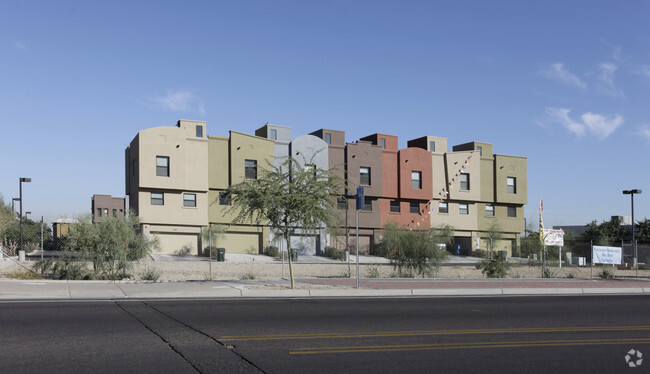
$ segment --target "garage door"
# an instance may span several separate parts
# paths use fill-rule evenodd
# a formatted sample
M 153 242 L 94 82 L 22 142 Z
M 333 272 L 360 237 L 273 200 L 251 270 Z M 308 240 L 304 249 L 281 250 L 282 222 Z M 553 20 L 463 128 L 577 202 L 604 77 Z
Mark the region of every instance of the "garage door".
M 225 248 L 227 253 L 239 253 L 260 254 L 260 234 L 256 233 L 226 233 L 218 242 L 216 246 L 221 248 Z
M 300 255 L 316 255 L 317 251 L 317 240 L 316 236 L 309 236 L 291 235 L 290 239 L 291 247 L 292 251 L 296 251 Z
M 160 246 L 160 254 L 183 255 L 198 255 L 198 250 L 199 239 L 198 235 L 192 234 L 187 235 L 160 233 L 151 233 L 154 237 L 158 238 Z

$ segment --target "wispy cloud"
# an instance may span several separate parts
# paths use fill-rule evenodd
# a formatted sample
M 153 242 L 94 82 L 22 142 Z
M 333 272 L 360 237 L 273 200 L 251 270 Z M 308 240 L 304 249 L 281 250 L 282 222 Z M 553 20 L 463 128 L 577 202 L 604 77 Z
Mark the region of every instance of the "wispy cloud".
M 644 65 L 639 69 L 634 71 L 634 73 L 641 75 L 647 78 L 650 78 L 650 65 Z
M 596 86 L 596 92 L 605 95 L 617 97 L 625 98 L 625 95 L 622 90 L 617 87 L 615 81 L 615 74 L 618 68 L 617 64 L 609 63 L 603 63 L 598 66 L 598 70 L 593 74 L 597 79 Z
M 639 126 L 639 135 L 641 135 L 643 137 L 650 143 L 650 125 L 646 124 Z
M 165 110 L 176 112 L 191 112 L 205 114 L 204 104 L 198 96 L 188 91 L 178 91 L 174 92 L 169 92 L 163 96 L 153 96 L 148 98 L 148 101 L 156 106 Z
M 28 49 L 26 45 L 22 42 L 20 41 L 16 41 L 14 44 L 15 48 L 22 51 L 27 51 Z
M 587 84 L 577 76 L 566 69 L 562 63 L 555 63 L 544 69 L 538 72 L 540 75 L 546 78 L 558 81 L 570 86 L 585 90 L 587 88 Z
M 563 108 L 548 107 L 545 111 L 547 116 L 547 120 L 553 123 L 557 123 L 563 126 L 570 132 L 580 137 L 587 135 L 592 135 L 602 140 L 608 137 L 618 128 L 623 125 L 624 121 L 623 116 L 618 114 L 613 117 L 609 118 L 603 115 L 589 112 L 582 114 L 579 121 L 575 120 L 570 117 L 571 109 Z

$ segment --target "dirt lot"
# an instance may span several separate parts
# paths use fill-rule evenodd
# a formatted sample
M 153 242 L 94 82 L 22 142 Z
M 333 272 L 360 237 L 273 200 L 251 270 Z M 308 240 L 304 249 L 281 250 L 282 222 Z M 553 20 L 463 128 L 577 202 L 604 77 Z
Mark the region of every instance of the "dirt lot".
M 133 275 L 132 279 L 141 279 L 146 270 L 153 269 L 159 274 L 158 281 L 200 281 L 209 279 L 210 265 L 208 261 L 154 261 L 150 258 L 134 264 Z M 235 280 L 240 279 L 277 280 L 289 276 L 289 269 L 288 264 L 274 263 L 254 263 L 212 262 L 212 279 Z M 294 268 L 295 278 L 324 277 L 338 277 L 355 276 L 355 265 L 351 264 L 349 270 L 347 263 L 317 264 L 295 263 Z M 481 271 L 469 264 L 462 266 L 442 266 L 434 278 L 451 279 L 480 279 L 485 278 Z M 386 264 L 360 265 L 360 277 L 374 277 L 389 278 L 394 272 L 394 268 Z M 561 268 L 553 267 L 550 271 L 558 278 L 590 278 L 591 271 L 590 267 L 565 267 Z M 514 265 L 508 273 L 509 278 L 541 278 L 541 268 L 524 265 Z M 0 265 L 0 278 L 10 278 L 19 273 L 24 269 L 8 260 L 1 260 Z M 635 275 L 635 270 L 618 270 L 611 267 L 606 267 L 618 277 L 631 277 Z M 646 278 L 650 277 L 650 270 L 641 270 L 638 275 Z M 595 278 L 602 272 L 602 267 L 597 267 L 592 271 Z M 31 266 L 32 262 L 25 262 L 21 264 L 27 267 Z

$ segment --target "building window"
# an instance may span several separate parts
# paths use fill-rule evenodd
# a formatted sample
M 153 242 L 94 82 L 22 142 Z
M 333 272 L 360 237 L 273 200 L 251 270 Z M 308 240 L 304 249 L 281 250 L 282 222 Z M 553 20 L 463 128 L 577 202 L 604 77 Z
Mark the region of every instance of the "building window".
M 420 213 L 420 207 L 418 202 L 410 202 L 410 213 L 415 214 L 416 214 Z
M 486 217 L 493 217 L 495 216 L 495 212 L 494 207 L 493 205 L 486 205 L 485 210 Z
M 102 217 L 102 210 L 101 208 L 97 208 L 97 217 Z
M 331 135 L 330 133 L 326 133 L 325 136 L 325 140 L 326 144 L 331 144 Z
M 514 177 L 507 177 L 507 192 L 511 194 L 516 194 L 516 178 Z
M 370 167 L 360 167 L 360 185 L 371 185 L 371 171 Z
M 422 189 L 421 171 L 412 171 L 412 188 L 415 189 Z
M 170 177 L 169 176 L 169 157 L 165 156 L 156 156 L 156 176 Z
M 372 211 L 372 200 L 368 197 L 364 197 L 364 203 L 362 209 L 364 211 Z
M 161 192 L 151 192 L 151 205 L 164 205 L 164 194 Z
M 447 214 L 448 212 L 448 206 L 447 202 L 442 202 L 442 201 L 438 203 L 439 207 L 439 213 Z
M 103 211 L 105 217 L 108 217 L 109 215 L 109 210 L 108 208 L 104 208 Z
M 245 178 L 248 179 L 257 179 L 257 161 L 255 160 L 245 160 Z
M 464 215 L 465 215 L 469 214 L 469 211 L 468 204 L 464 203 L 460 203 L 462 204 L 459 204 L 459 214 Z
M 113 209 L 112 211 L 113 213 L 113 217 L 117 217 L 117 209 Z
M 460 190 L 466 191 L 470 190 L 470 175 L 466 173 L 461 173 L 460 176 Z
M 275 140 L 277 140 L 277 130 L 275 129 L 270 129 L 270 139 Z
M 514 206 L 508 206 L 507 209 L 507 213 L 508 217 L 517 217 L 516 211 L 516 207 Z
M 430 141 L 429 144 L 429 151 L 431 152 L 435 152 L 435 141 Z
M 390 203 L 390 212 L 393 213 L 400 213 L 400 202 L 396 200 L 391 200 Z
M 386 143 L 385 138 L 380 138 L 380 145 L 382 149 L 385 149 L 386 147 Z
M 342 196 L 338 199 L 337 204 L 338 209 L 342 210 L 346 210 L 347 208 L 347 201 L 346 197 Z
M 203 127 L 201 125 L 197 125 L 196 128 L 196 137 L 198 137 L 202 138 L 203 136 Z
M 231 196 L 229 193 L 225 192 L 221 192 L 219 195 L 219 205 L 231 205 Z
M 191 194 L 187 193 L 183 195 L 183 206 L 186 207 L 196 207 L 196 194 Z
M 477 146 L 477 151 L 478 151 L 480 156 L 482 156 L 482 146 Z

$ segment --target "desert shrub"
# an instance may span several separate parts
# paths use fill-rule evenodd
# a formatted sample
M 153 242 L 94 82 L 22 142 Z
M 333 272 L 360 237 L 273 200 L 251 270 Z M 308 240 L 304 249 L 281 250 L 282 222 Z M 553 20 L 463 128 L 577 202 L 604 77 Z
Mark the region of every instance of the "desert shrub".
M 503 278 L 507 276 L 508 271 L 510 268 L 510 264 L 506 261 L 506 257 L 502 251 L 496 253 L 495 258 L 491 260 L 489 259 L 484 260 L 477 264 L 476 269 L 482 269 L 482 273 L 489 278 Z
M 551 268 L 547 267 L 546 266 L 543 270 L 542 275 L 543 278 L 554 278 L 557 276 L 557 272 L 552 271 Z
M 447 256 L 447 252 L 441 249 L 439 245 L 449 242 L 451 232 L 450 228 L 423 230 L 410 230 L 400 227 L 393 223 L 388 223 L 384 228 L 384 233 L 382 244 L 386 249 L 388 257 L 399 274 L 404 275 L 408 273 L 414 276 L 432 276 L 437 271 L 440 264 Z
M 204 248 L 203 249 L 201 253 L 202 257 L 207 257 L 213 259 L 217 259 L 218 257 L 218 252 L 217 247 L 214 246 L 210 247 L 209 246 Z
M 479 249 L 477 249 L 472 251 L 472 256 L 475 257 L 483 258 L 487 258 L 487 252 L 483 250 Z
M 607 279 L 613 279 L 615 276 L 613 271 L 609 269 L 605 268 L 604 267 L 602 271 L 599 275 L 600 278 Z
M 140 279 L 144 280 L 153 281 L 157 281 L 161 275 L 161 271 L 154 265 L 147 265 L 142 269 L 138 275 L 139 275 Z
M 367 275 L 368 278 L 378 278 L 380 277 L 380 273 L 379 268 L 375 266 L 376 267 L 372 267 L 368 268 Z
M 264 248 L 263 253 L 264 255 L 275 258 L 278 258 L 280 255 L 278 248 L 274 246 L 268 246 Z
M 345 253 L 342 251 L 340 251 L 333 247 L 324 247 L 324 256 L 330 258 L 337 260 L 344 260 L 345 258 Z

